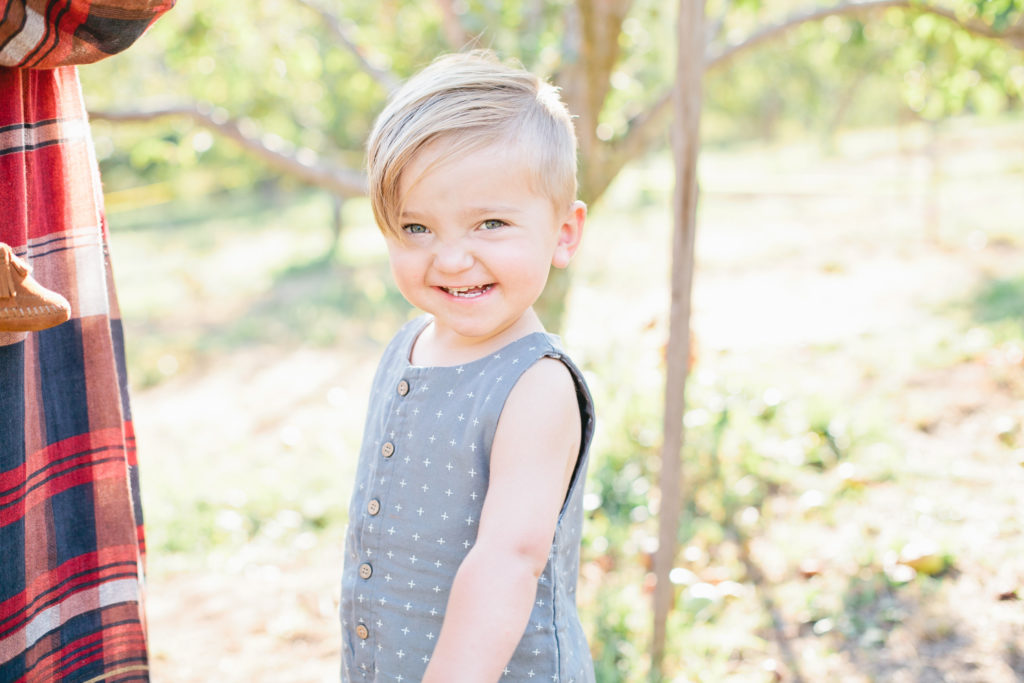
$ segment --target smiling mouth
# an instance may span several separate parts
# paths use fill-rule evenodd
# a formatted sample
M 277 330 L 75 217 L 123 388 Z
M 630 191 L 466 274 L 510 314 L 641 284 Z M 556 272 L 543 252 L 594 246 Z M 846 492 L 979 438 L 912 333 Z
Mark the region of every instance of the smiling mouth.
M 475 298 L 483 295 L 492 289 L 493 284 L 470 287 L 438 287 L 443 291 L 457 298 Z

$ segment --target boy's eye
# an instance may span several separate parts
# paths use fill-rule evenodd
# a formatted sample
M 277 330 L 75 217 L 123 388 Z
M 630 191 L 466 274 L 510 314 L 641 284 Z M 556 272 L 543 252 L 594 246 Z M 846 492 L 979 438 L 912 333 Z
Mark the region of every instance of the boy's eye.
M 408 234 L 424 234 L 428 232 L 428 229 L 424 226 L 420 224 L 408 224 L 401 227 Z
M 489 219 L 484 221 L 481 225 L 482 228 L 486 230 L 491 230 L 499 228 L 508 224 L 506 222 L 499 219 Z

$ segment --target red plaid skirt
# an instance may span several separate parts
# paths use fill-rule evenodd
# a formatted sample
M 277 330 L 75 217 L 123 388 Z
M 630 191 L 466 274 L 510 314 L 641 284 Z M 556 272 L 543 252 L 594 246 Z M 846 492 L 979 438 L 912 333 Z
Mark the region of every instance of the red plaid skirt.
M 114 0 L 116 7 L 80 0 L 0 0 L 0 239 L 31 264 L 37 281 L 67 297 L 73 309 L 70 322 L 36 333 L 0 333 L 0 683 L 149 680 L 141 586 L 144 550 L 135 447 L 127 389 L 121 324 L 111 275 L 99 177 L 75 68 L 68 63 L 94 61 L 129 45 L 172 1 Z

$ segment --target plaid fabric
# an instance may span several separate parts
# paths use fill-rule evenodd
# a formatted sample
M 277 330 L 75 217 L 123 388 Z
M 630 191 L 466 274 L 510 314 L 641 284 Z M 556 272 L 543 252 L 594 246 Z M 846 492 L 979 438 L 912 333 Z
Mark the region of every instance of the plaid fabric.
M 129 408 L 120 318 L 110 272 L 100 183 L 74 63 L 92 62 L 129 46 L 174 0 L 0 0 L 0 238 L 31 264 L 37 280 L 67 297 L 73 309 L 70 322 L 38 333 L 0 333 L 0 683 L 149 680 L 141 585 L 144 550 L 134 439 Z

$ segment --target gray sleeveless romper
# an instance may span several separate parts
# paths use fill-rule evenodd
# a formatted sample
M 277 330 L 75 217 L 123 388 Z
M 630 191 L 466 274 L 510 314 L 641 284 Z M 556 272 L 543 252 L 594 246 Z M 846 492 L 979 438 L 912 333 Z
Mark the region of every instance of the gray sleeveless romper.
M 456 367 L 422 367 L 409 365 L 412 344 L 431 319 L 425 315 L 404 326 L 385 350 L 374 381 L 349 513 L 341 594 L 342 650 L 341 681 L 420 682 L 440 631 L 451 585 L 458 567 L 474 543 L 488 482 L 490 450 L 498 420 L 507 395 L 523 372 L 543 356 L 561 360 L 571 372 L 576 384 L 582 424 L 581 451 L 558 522 L 547 565 L 539 580 L 530 622 L 500 681 L 590 683 L 595 680 L 589 649 L 578 618 L 575 601 L 583 514 L 582 503 L 588 449 L 594 426 L 594 410 L 582 374 L 562 351 L 555 336 L 535 332 L 508 345 L 493 355 Z

